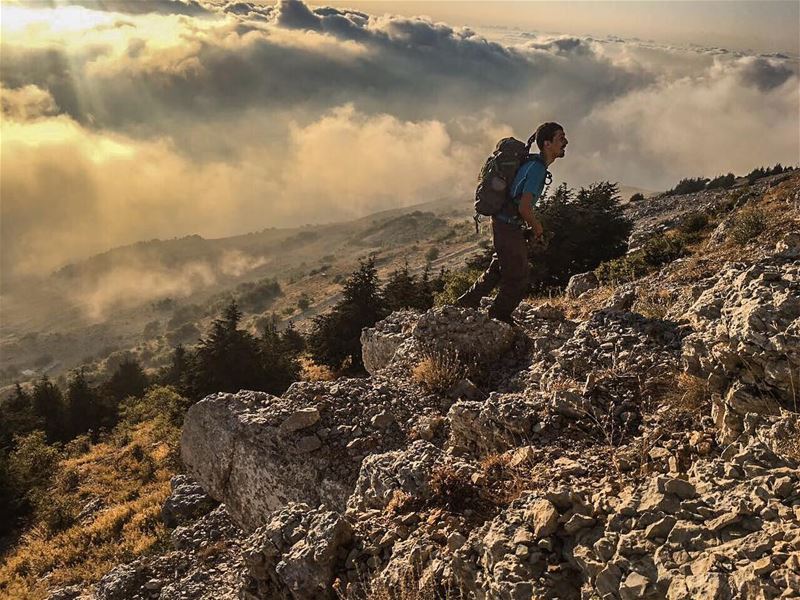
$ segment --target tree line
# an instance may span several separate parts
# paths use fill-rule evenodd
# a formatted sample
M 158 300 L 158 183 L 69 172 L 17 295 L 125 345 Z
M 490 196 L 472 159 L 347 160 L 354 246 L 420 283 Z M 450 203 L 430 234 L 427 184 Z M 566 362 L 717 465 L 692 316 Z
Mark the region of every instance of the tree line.
M 725 189 L 732 187 L 734 185 L 737 178 L 732 172 L 727 174 L 718 176 L 711 179 L 703 177 L 681 179 L 677 185 L 665 193 L 668 195 L 679 195 L 692 193 L 706 190 Z M 761 178 L 795 170 L 790 166 L 783 167 L 779 162 L 773 167 L 759 167 L 752 170 L 744 176 L 747 180 L 748 184 L 752 185 L 756 181 Z

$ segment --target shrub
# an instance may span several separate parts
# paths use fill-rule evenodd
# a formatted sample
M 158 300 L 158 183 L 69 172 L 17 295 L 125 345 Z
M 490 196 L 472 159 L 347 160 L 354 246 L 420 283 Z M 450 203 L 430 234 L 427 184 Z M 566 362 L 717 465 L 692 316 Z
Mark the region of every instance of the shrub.
M 426 252 L 425 257 L 427 261 L 432 261 L 438 258 L 440 254 L 440 250 L 436 247 L 432 247 Z
M 706 178 L 699 177 L 701 178 L 687 178 L 683 179 L 673 188 L 665 193 L 668 195 L 682 195 L 701 191 L 705 189 L 709 180 Z
M 456 470 L 453 466 L 444 464 L 435 468 L 431 474 L 430 484 L 431 496 L 430 502 L 435 506 L 440 506 L 458 512 L 462 511 L 466 508 L 474 507 L 480 503 L 479 492 L 478 488 L 468 479 L 466 475 Z
M 627 241 L 632 229 L 632 223 L 622 212 L 617 184 L 602 182 L 579 190 L 576 195 L 564 185 L 537 207 L 537 212 L 545 231 L 554 235 L 547 248 L 537 254 L 531 265 L 531 287 L 536 291 L 542 291 L 552 287 L 565 287 L 572 275 L 594 269 L 603 262 L 623 255 L 627 249 Z
M 7 469 L 12 490 L 17 499 L 18 506 L 27 504 L 30 508 L 38 506 L 45 494 L 46 490 L 57 471 L 60 455 L 59 448 L 47 444 L 44 432 L 38 430 L 24 436 L 15 437 L 15 447 L 8 457 Z
M 632 281 L 646 274 L 650 269 L 649 264 L 644 260 L 643 251 L 637 251 L 625 256 L 607 261 L 599 265 L 594 271 L 600 282 L 604 284 L 615 283 L 622 283 Z
M 480 269 L 469 269 L 445 274 L 443 280 L 443 287 L 441 291 L 434 296 L 434 306 L 451 305 L 455 303 L 458 297 L 468 290 L 482 272 Z
M 707 214 L 696 211 L 688 213 L 682 217 L 678 228 L 681 233 L 688 234 L 699 232 L 706 228 L 708 225 L 709 220 Z
M 642 247 L 643 258 L 646 263 L 653 267 L 659 267 L 664 264 L 671 262 L 685 254 L 685 250 L 682 241 L 678 238 L 674 238 L 663 234 L 659 234 L 646 241 Z
M 635 193 L 629 198 L 629 202 L 640 202 L 644 200 L 645 198 L 643 194 L 639 192 Z
M 764 231 L 767 226 L 767 219 L 766 215 L 762 210 L 753 207 L 742 209 L 739 213 L 734 216 L 732 226 L 728 234 L 729 238 L 737 244 L 743 246 Z
M 412 371 L 412 379 L 433 393 L 444 394 L 459 381 L 467 376 L 467 369 L 459 357 L 457 351 L 453 350 L 428 352 Z

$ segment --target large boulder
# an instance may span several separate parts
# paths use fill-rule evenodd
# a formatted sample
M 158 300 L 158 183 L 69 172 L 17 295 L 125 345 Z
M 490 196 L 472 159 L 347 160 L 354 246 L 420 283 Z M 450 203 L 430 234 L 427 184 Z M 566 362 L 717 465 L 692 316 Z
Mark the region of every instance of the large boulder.
M 491 364 L 504 355 L 512 346 L 514 338 L 513 329 L 507 324 L 491 318 L 485 313 L 476 310 L 451 306 L 445 306 L 429 310 L 422 315 L 413 330 L 413 336 L 419 347 L 432 352 L 455 352 L 464 360 Z
M 365 379 L 341 379 L 331 382 L 300 382 L 293 384 L 280 398 L 261 392 L 242 391 L 236 394 L 214 394 L 193 405 L 186 414 L 181 441 L 181 454 L 189 475 L 196 479 L 213 499 L 225 503 L 231 515 L 247 530 L 263 525 L 271 512 L 293 501 L 315 506 L 323 503 L 333 509 L 343 511 L 358 476 L 362 460 L 368 455 L 392 450 L 407 445 L 409 430 L 416 425 L 420 414 L 440 411 L 440 399 L 434 396 L 417 398 L 413 403 L 408 398 L 420 394 L 409 381 L 374 377 Z

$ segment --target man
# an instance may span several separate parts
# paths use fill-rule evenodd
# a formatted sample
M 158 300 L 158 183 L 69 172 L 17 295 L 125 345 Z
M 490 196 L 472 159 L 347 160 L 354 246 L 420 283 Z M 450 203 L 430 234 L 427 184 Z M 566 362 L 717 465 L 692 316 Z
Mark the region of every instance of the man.
M 489 310 L 490 317 L 513 324 L 511 315 L 526 294 L 528 287 L 529 270 L 527 236 L 529 227 L 538 243 L 542 242 L 543 229 L 533 212 L 534 205 L 541 198 L 549 165 L 557 159 L 565 156 L 565 149 L 568 143 L 563 127 L 556 122 L 545 122 L 537 128 L 534 138 L 540 152 L 520 167 L 511 186 L 510 195 L 512 199 L 499 213 L 491 218 L 494 250 L 490 265 L 466 293 L 456 301 L 457 306 L 477 308 L 482 297 L 487 295 L 499 284 L 499 291 Z

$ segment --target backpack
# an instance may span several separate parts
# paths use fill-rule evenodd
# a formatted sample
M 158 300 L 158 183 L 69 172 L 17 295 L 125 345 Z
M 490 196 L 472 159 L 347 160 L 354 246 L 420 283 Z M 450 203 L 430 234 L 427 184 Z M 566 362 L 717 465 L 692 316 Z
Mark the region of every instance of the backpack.
M 495 151 L 486 161 L 479 174 L 474 204 L 476 215 L 492 216 L 500 212 L 511 199 L 509 194 L 511 185 L 520 166 L 531 159 L 530 148 L 534 140 L 532 135 L 527 144 L 512 137 L 502 139 L 497 144 Z

